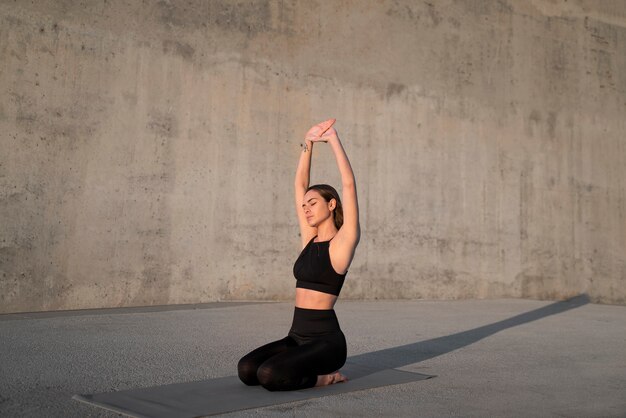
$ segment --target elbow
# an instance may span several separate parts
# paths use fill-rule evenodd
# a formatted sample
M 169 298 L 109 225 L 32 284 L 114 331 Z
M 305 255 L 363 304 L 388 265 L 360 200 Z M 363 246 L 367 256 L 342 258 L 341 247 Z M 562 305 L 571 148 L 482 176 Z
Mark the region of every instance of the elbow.
M 309 181 L 309 177 L 301 174 L 296 174 L 294 181 L 294 184 L 296 187 L 301 186 L 307 186 Z
M 351 179 L 347 180 L 343 180 L 342 183 L 342 187 L 345 193 L 346 190 L 356 190 L 356 185 L 354 179 Z
M 298 189 L 302 188 L 307 189 L 308 189 L 309 184 L 308 180 L 304 180 L 296 179 L 296 181 L 294 183 L 295 188 Z

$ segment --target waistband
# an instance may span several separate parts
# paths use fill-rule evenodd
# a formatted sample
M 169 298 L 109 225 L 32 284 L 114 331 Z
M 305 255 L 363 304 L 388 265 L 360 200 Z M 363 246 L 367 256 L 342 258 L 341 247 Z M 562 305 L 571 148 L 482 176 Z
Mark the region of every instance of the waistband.
M 295 307 L 291 331 L 294 332 L 305 335 L 321 335 L 340 331 L 340 327 L 334 309 L 320 310 Z

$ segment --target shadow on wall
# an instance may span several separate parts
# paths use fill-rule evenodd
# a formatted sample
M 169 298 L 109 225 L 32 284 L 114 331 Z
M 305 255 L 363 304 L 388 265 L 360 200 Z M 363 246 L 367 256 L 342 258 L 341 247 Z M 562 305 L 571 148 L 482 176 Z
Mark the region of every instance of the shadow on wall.
M 560 314 L 572 309 L 580 307 L 590 302 L 588 294 L 582 294 L 573 298 L 559 302 L 494 323 L 458 333 L 450 335 L 391 348 L 358 355 L 348 358 L 349 362 L 368 366 L 368 370 L 360 371 L 358 376 L 351 372 L 351 378 L 361 377 L 379 371 L 392 368 L 397 368 L 439 356 L 467 346 L 503 330 L 541 319 L 553 315 Z

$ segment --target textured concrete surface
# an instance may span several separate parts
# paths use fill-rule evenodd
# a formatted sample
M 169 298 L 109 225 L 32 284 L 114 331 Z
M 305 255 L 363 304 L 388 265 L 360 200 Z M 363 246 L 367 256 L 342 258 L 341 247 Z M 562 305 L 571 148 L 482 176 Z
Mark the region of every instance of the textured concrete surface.
M 292 201 L 292 180 L 302 135 L 312 123 L 334 116 L 355 170 L 360 193 L 363 237 L 344 290 L 346 298 L 477 298 L 520 297 L 558 299 L 585 291 L 597 302 L 626 304 L 626 7 L 623 1 L 339 1 L 57 1 L 0 1 L 0 312 L 10 312 L 193 303 L 221 300 L 289 299 L 292 295 L 291 265 L 298 252 L 297 226 Z M 328 148 L 315 147 L 313 182 L 340 183 Z
M 438 376 L 430 380 L 228 414 L 234 417 L 263 416 L 332 416 L 411 417 L 420 416 L 509 417 L 620 417 L 626 416 L 626 320 L 626 307 L 590 304 L 583 300 L 556 303 L 517 299 L 503 300 L 418 301 L 343 301 L 337 304 L 337 313 L 348 342 L 348 354 L 352 360 L 380 367 L 397 367 Z M 22 319 L 0 315 L 0 415 L 9 417 L 111 417 L 119 415 L 70 399 L 74 393 L 96 393 L 234 375 L 237 360 L 250 349 L 287 334 L 294 308 L 289 303 L 258 303 L 238 306 L 213 304 L 200 309 L 141 312 L 116 311 L 84 313 L 75 316 L 43 314 Z

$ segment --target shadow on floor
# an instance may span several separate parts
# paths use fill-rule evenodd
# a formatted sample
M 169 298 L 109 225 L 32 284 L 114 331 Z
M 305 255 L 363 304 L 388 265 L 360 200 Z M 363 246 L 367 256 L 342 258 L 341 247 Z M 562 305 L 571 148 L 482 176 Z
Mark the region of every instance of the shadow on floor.
M 520 314 L 510 318 L 469 330 L 450 335 L 367 353 L 353 356 L 348 358 L 349 362 L 368 366 L 369 371 L 356 372 L 360 375 L 351 375 L 352 378 L 361 377 L 377 371 L 396 368 L 419 362 L 451 352 L 469 345 L 503 330 L 541 319 L 553 315 L 560 314 L 584 305 L 590 302 L 588 295 L 583 294 L 567 300 L 557 302 L 535 310 Z

